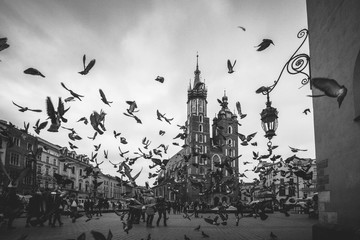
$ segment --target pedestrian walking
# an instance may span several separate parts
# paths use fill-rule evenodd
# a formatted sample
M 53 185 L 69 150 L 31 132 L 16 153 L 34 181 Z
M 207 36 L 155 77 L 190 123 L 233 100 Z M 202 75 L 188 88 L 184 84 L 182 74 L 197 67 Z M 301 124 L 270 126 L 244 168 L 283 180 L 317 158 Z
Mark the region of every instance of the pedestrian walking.
M 146 223 L 146 227 L 153 228 L 152 221 L 153 223 L 154 216 L 156 212 L 157 208 L 156 210 L 156 204 L 154 199 L 150 199 L 147 205 L 146 206 L 146 211 L 145 211 L 147 216 Z
M 156 204 L 156 208 L 158 212 L 157 226 L 159 226 L 160 221 L 163 216 L 163 222 L 164 226 L 167 226 L 166 219 L 167 221 L 166 212 L 166 202 L 164 198 L 163 197 L 159 197 Z
M 78 203 L 75 197 L 74 197 L 70 200 L 71 202 L 70 209 L 71 213 L 72 223 L 75 223 L 78 213 L 77 211 L 78 205 Z
M 29 202 L 27 208 L 27 216 L 26 223 L 25 227 L 30 227 L 31 220 L 32 218 L 36 218 L 36 224 L 38 223 L 43 226 L 43 224 L 40 220 L 40 217 L 43 212 L 44 212 L 42 203 L 42 199 L 41 192 L 34 192 L 29 200 Z
M 61 215 L 64 208 L 63 204 L 64 204 L 63 200 L 60 194 L 60 191 L 56 191 L 55 194 L 54 198 L 54 202 L 53 206 L 54 208 L 54 212 L 51 226 L 54 227 L 55 227 L 56 221 L 59 223 L 59 226 L 62 226 L 63 224 L 61 220 Z

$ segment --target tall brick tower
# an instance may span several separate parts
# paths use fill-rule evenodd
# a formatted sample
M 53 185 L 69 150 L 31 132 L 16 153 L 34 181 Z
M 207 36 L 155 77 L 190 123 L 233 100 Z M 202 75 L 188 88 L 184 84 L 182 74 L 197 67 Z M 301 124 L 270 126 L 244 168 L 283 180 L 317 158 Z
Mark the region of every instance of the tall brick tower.
M 205 83 L 201 81 L 198 63 L 198 54 L 197 57 L 197 61 L 193 85 L 190 83 L 188 91 L 187 110 L 187 119 L 186 123 L 188 136 L 185 140 L 185 144 L 189 146 L 187 149 L 186 154 L 192 153 L 192 157 L 189 161 L 187 172 L 187 177 L 204 178 L 206 173 L 206 169 L 210 168 L 210 162 L 208 159 L 200 156 L 210 153 L 210 128 L 209 119 L 207 116 L 207 91 Z M 191 185 L 188 185 L 188 195 L 190 199 L 194 199 L 198 193 L 198 190 L 192 188 Z

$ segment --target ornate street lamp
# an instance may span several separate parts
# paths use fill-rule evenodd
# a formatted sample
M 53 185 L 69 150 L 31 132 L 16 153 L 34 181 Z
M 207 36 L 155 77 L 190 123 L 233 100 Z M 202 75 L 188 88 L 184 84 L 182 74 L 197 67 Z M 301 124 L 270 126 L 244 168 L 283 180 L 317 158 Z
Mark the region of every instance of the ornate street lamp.
M 271 106 L 271 102 L 269 99 L 269 95 L 267 92 L 267 97 L 266 108 L 262 110 L 261 114 L 260 112 L 261 118 L 261 125 L 265 133 L 265 137 L 269 139 L 269 141 L 271 140 L 273 136 L 276 136 L 275 131 L 277 130 L 278 122 L 278 113 L 277 109 Z
M 272 137 L 276 136 L 276 132 L 278 125 L 278 113 L 277 109 L 271 106 L 271 102 L 269 96 L 270 92 L 275 88 L 279 81 L 286 67 L 287 73 L 294 75 L 299 73 L 305 75 L 305 78 L 302 79 L 301 83 L 303 86 L 310 82 L 310 75 L 303 71 L 307 67 L 309 63 L 310 58 L 307 54 L 301 53 L 302 54 L 297 54 L 298 51 L 302 46 L 307 38 L 308 34 L 308 29 L 302 29 L 297 35 L 298 38 L 304 38 L 301 44 L 286 63 L 283 67 L 278 77 L 271 86 L 267 87 L 263 86 L 256 90 L 257 95 L 260 93 L 267 96 L 266 108 L 260 113 L 261 117 L 261 123 L 262 127 L 265 132 L 265 137 L 269 139 L 268 147 L 271 148 L 271 141 Z

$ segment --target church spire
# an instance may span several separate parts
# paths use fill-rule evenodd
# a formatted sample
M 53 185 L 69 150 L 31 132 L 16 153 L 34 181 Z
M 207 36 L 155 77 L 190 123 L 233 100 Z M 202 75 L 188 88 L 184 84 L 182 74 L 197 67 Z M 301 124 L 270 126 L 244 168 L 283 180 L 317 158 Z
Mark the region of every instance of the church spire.
M 195 76 L 194 81 L 194 85 L 192 86 L 196 86 L 197 84 L 197 83 L 201 82 L 200 79 L 200 75 L 201 71 L 199 69 L 198 63 L 198 59 L 199 55 L 197 54 L 196 58 L 197 56 L 196 70 L 194 72 Z

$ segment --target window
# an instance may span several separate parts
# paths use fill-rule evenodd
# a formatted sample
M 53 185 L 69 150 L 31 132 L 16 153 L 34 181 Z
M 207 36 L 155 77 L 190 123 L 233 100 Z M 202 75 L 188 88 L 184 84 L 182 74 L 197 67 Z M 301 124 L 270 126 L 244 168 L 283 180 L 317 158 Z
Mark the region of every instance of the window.
M 82 169 L 79 169 L 79 176 L 82 176 L 83 172 Z
M 32 151 L 33 149 L 33 145 L 30 143 L 27 144 L 27 149 L 28 151 Z
M 202 175 L 206 174 L 205 173 L 203 166 L 202 168 L 201 166 L 199 171 L 201 172 L 198 172 Z
M 46 163 L 49 163 L 49 156 L 46 156 Z
M 19 155 L 20 154 L 12 153 L 11 152 L 10 159 L 10 163 L 8 164 L 15 166 L 20 166 Z
M 65 163 L 64 165 L 63 163 L 63 171 L 66 172 L 67 170 Z
M 199 147 L 199 153 L 203 153 L 203 146 L 201 144 Z
M 41 174 L 42 172 L 42 165 L 37 165 L 37 174 Z
M 202 124 L 203 120 L 203 116 L 201 115 L 199 115 L 199 122 L 201 122 Z
M 74 174 L 75 174 L 75 167 L 74 165 L 71 169 L 71 173 Z
M 79 189 L 77 190 L 81 191 L 82 189 L 82 183 L 79 183 Z
M 203 143 L 203 135 L 201 133 L 199 136 L 199 142 L 202 143 Z
M 206 143 L 207 139 L 206 135 L 204 135 L 204 143 Z
M 228 146 L 231 147 L 232 145 L 232 139 L 228 139 Z
M 24 178 L 23 183 L 27 185 L 31 185 L 32 183 L 32 177 L 30 176 L 28 176 Z
M 57 165 L 57 161 L 55 157 L 53 160 L 53 164 L 56 165 Z
M 228 133 L 231 134 L 232 134 L 232 126 L 228 126 Z
M 200 123 L 199 128 L 199 132 L 203 132 L 203 127 Z
M 45 175 L 48 176 L 49 174 L 49 168 L 50 167 L 46 166 L 45 171 Z
M 14 145 L 19 146 L 20 146 L 20 139 L 15 137 L 13 137 L 13 141 Z

